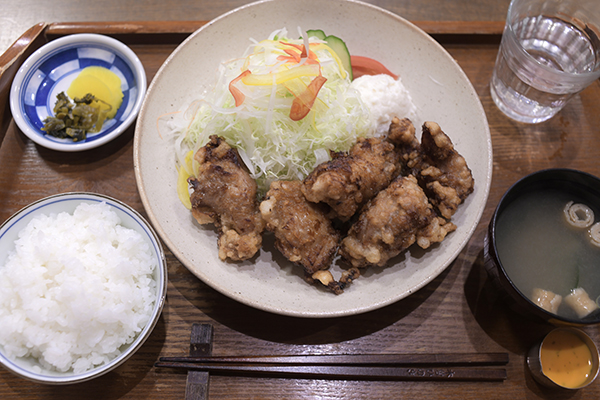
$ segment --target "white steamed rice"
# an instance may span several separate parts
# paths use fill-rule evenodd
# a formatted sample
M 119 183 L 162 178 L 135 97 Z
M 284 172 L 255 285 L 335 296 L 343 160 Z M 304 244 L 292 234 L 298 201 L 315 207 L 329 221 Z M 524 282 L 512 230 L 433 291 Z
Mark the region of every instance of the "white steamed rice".
M 119 355 L 121 346 L 132 342 L 150 319 L 156 295 L 156 283 L 151 275 L 157 264 L 149 245 L 137 231 L 121 226 L 119 216 L 105 203 L 87 204 L 82 202 L 72 214 L 62 213 L 35 217 L 20 233 L 15 243 L 16 248 L 8 256 L 5 265 L 0 268 L 0 344 L 6 357 L 13 359 L 20 357 L 35 357 L 43 368 L 56 371 L 80 373 L 107 362 Z

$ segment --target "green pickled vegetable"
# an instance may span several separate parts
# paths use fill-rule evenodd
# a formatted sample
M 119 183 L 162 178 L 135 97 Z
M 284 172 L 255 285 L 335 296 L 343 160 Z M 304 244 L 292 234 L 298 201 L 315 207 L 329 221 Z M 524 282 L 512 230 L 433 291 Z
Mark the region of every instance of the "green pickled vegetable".
M 57 100 L 53 109 L 54 117 L 48 117 L 43 121 L 45 125 L 42 129 L 50 135 L 59 138 L 69 138 L 75 141 L 81 141 L 86 138 L 88 133 L 95 133 L 100 131 L 107 114 L 111 107 L 109 104 L 109 110 L 101 110 L 90 105 L 92 102 L 97 101 L 106 104 L 103 100 L 97 99 L 91 94 L 87 94 L 82 98 L 75 98 L 72 103 L 65 93 L 62 92 L 57 95 Z

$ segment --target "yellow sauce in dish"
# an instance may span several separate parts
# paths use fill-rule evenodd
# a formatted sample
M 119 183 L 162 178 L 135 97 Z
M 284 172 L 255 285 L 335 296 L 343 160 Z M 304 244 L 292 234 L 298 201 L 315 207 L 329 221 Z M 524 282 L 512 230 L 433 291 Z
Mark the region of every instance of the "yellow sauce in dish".
M 72 99 L 77 98 L 83 98 L 86 94 L 90 93 L 97 99 L 102 100 L 102 102 L 96 101 L 89 105 L 100 110 L 109 110 L 105 118 L 110 119 L 114 117 L 123 100 L 123 94 L 121 88 L 121 80 L 115 73 L 106 68 L 98 66 L 91 66 L 83 69 L 73 81 L 67 91 L 67 95 Z
M 577 388 L 585 384 L 592 371 L 592 354 L 588 346 L 576 335 L 567 331 L 557 330 L 552 332 L 545 338 L 541 348 L 541 361 L 543 373 L 550 379 L 561 386 L 569 388 Z

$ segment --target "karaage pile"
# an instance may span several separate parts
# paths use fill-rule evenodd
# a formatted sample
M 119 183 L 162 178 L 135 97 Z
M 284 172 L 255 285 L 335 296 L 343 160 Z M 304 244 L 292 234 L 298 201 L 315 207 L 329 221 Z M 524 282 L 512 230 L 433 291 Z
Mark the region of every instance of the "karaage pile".
M 441 241 L 458 227 L 450 220 L 459 206 L 474 189 L 474 178 L 465 160 L 454 148 L 452 141 L 434 121 L 423 124 L 421 141 L 417 140 L 415 127 L 409 119 L 393 118 L 387 137 L 360 138 L 349 152 L 331 152 L 332 159 L 319 165 L 302 181 L 274 181 L 264 199 L 259 203 L 256 184 L 242 164 L 236 151 L 218 136 L 211 136 L 210 142 L 194 156 L 200 167 L 196 178 L 190 178 L 192 214 L 200 224 L 213 223 L 220 229 L 218 244 L 220 259 L 243 260 L 253 257 L 261 248 L 263 228 L 273 233 L 277 249 L 290 261 L 303 267 L 307 282 L 320 282 L 338 295 L 347 285 L 360 276 L 360 269 L 372 266 L 383 266 L 415 243 L 424 250 Z M 338 254 L 349 266 L 337 281 L 328 269 Z

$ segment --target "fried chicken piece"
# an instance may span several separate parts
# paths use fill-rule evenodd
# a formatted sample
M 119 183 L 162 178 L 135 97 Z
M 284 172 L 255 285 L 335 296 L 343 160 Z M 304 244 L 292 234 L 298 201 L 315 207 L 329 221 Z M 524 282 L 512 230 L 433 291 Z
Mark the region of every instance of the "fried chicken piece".
M 298 181 L 277 181 L 272 182 L 264 200 L 260 204 L 260 211 L 266 223 L 266 229 L 275 233 L 275 245 L 287 259 L 303 267 L 308 281 L 315 279 L 334 289 L 337 284 L 327 270 L 337 252 L 341 238 L 339 233 L 334 228 L 330 219 L 326 217 L 327 210 L 323 205 L 307 201 L 301 190 L 302 183 Z
M 414 171 L 421 166 L 423 158 L 423 151 L 420 143 L 416 136 L 415 128 L 412 122 L 408 118 L 400 119 L 395 116 L 392 120 L 388 133 L 388 140 L 393 143 L 400 160 L 402 175 L 414 174 Z
M 336 217 L 343 221 L 349 220 L 359 208 L 383 189 L 397 176 L 397 169 L 398 157 L 392 144 L 380 138 L 359 138 L 357 142 L 348 153 L 334 153 L 332 160 L 319 165 L 304 179 L 302 191 L 307 199 L 312 202 L 324 202 L 330 206 Z
M 327 287 L 331 290 L 336 294 L 341 294 L 345 288 L 347 286 L 360 276 L 360 272 L 357 267 L 352 267 L 347 270 L 343 271 L 341 277 L 339 281 L 335 281 L 331 272 L 326 270 L 321 270 L 316 272 L 308 279 L 306 279 L 310 282 L 318 281 L 322 284 Z
M 416 138 L 414 127 L 410 121 L 394 118 L 390 127 L 388 138 L 394 144 L 403 165 L 403 172 L 415 174 L 433 205 L 444 218 L 450 219 L 460 205 L 474 189 L 474 179 L 465 159 L 456 151 L 450 138 L 443 132 L 438 124 L 434 122 L 426 122 L 423 126 L 423 131 L 420 145 Z
M 425 249 L 435 242 L 441 242 L 445 237 L 447 233 L 453 230 L 453 224 L 448 225 L 442 218 L 437 217 L 423 190 L 413 175 L 397 177 L 392 183 L 365 206 L 358 219 L 351 227 L 347 236 L 343 239 L 340 250 L 342 256 L 354 266 L 360 268 L 370 266 L 384 266 L 389 259 L 396 256 L 416 242 Z
M 426 122 L 423 126 L 421 144 L 426 157 L 420 172 L 420 176 L 426 186 L 431 203 L 438 209 L 442 216 L 448 219 L 455 213 L 458 207 L 474 190 L 474 179 L 464 157 L 456 151 L 450 138 L 443 132 L 438 124 L 434 122 Z
M 455 231 L 458 228 L 455 224 L 441 217 L 436 216 L 427 226 L 418 232 L 416 241 L 418 246 L 424 249 L 429 248 L 434 243 L 438 243 L 444 240 L 448 233 Z
M 230 259 L 237 261 L 252 258 L 261 247 L 264 224 L 258 208 L 257 191 L 257 185 L 243 165 L 236 150 L 231 148 L 224 140 L 216 135 L 212 135 L 209 142 L 194 155 L 194 159 L 199 163 L 197 178 L 189 178 L 188 181 L 193 191 L 190 197 L 192 206 L 192 214 L 199 224 L 206 224 L 213 223 L 219 230 L 218 246 L 220 260 Z

